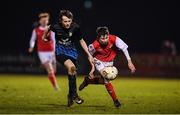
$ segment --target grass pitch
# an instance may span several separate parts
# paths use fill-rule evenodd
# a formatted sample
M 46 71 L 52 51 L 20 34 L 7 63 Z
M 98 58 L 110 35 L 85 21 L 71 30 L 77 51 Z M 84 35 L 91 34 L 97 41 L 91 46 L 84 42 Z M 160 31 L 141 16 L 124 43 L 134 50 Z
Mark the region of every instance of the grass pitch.
M 67 100 L 68 84 L 67 77 L 61 76 L 57 76 L 60 89 L 58 92 L 54 91 L 49 81 L 48 80 L 47 76 L 31 75 L 0 75 L 0 113 L 48 113 L 50 114 L 54 113 L 61 114 L 74 114 L 72 113 L 81 114 L 98 114 L 102 113 L 108 114 L 131 113 L 176 113 L 180 113 L 180 79 L 146 79 L 138 77 L 138 78 L 134 77 L 124 78 L 120 77 L 112 82 L 117 94 L 122 103 L 122 108 L 115 108 L 111 99 L 104 86 L 102 85 L 90 85 L 78 94 L 86 101 L 81 105 L 74 104 L 71 108 L 67 108 Z M 77 81 L 78 87 L 83 80 L 83 77 L 78 77 Z

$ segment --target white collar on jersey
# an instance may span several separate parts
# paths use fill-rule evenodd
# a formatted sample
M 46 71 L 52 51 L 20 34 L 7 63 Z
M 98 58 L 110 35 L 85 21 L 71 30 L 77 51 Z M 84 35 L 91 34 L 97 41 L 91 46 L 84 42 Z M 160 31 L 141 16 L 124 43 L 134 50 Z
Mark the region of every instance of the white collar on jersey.
M 44 26 L 39 26 L 40 31 L 41 30 L 45 30 L 47 27 L 48 26 L 42 27 Z

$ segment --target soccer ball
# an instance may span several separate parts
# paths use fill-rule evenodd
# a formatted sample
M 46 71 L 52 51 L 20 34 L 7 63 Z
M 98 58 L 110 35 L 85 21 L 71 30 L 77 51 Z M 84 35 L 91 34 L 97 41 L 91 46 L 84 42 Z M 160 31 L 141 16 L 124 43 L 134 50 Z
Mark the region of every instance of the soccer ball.
M 116 67 L 112 66 L 110 67 L 106 67 L 103 72 L 104 76 L 103 74 L 103 77 L 109 80 L 113 80 L 117 77 L 118 71 Z

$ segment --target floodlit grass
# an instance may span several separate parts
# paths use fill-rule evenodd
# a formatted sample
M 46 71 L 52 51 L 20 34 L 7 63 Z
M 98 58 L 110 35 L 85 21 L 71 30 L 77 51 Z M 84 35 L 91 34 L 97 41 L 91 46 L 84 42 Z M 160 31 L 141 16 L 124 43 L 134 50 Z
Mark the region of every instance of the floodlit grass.
M 180 80 L 176 79 L 146 79 L 138 77 L 137 79 L 136 77 L 122 78 L 120 75 L 118 79 L 112 81 L 117 94 L 122 103 L 122 108 L 115 108 L 111 99 L 104 86 L 102 85 L 90 85 L 82 91 L 77 93 L 86 101 L 81 105 L 74 104 L 71 108 L 67 108 L 67 100 L 68 84 L 67 77 L 62 76 L 58 76 L 58 82 L 60 87 L 60 91 L 54 91 L 49 81 L 48 80 L 47 76 L 31 75 L 0 75 L 0 113 L 56 113 L 63 114 L 72 113 L 82 114 L 107 113 L 115 114 L 124 113 L 180 113 Z M 78 87 L 83 80 L 83 77 L 78 77 L 77 81 Z

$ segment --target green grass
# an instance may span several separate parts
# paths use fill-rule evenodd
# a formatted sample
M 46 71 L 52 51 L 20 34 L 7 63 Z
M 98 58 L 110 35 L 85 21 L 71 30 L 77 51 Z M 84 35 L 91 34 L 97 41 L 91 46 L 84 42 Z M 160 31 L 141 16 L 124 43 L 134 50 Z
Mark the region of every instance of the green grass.
M 54 91 L 46 76 L 42 76 L 18 75 L 0 75 L 0 113 L 60 113 L 76 113 L 80 114 L 80 113 L 84 114 L 105 113 L 117 114 L 122 113 L 180 113 L 180 80 L 176 79 L 146 79 L 138 77 L 138 78 L 134 77 L 124 78 L 120 77 L 112 82 L 117 94 L 122 103 L 122 108 L 115 108 L 112 101 L 105 88 L 101 85 L 91 85 L 86 88 L 78 94 L 86 101 L 81 105 L 74 104 L 71 108 L 66 107 L 67 100 L 68 82 L 66 77 L 58 76 L 58 82 L 61 88 L 59 92 Z M 78 77 L 77 80 L 78 86 L 83 81 L 82 77 Z

